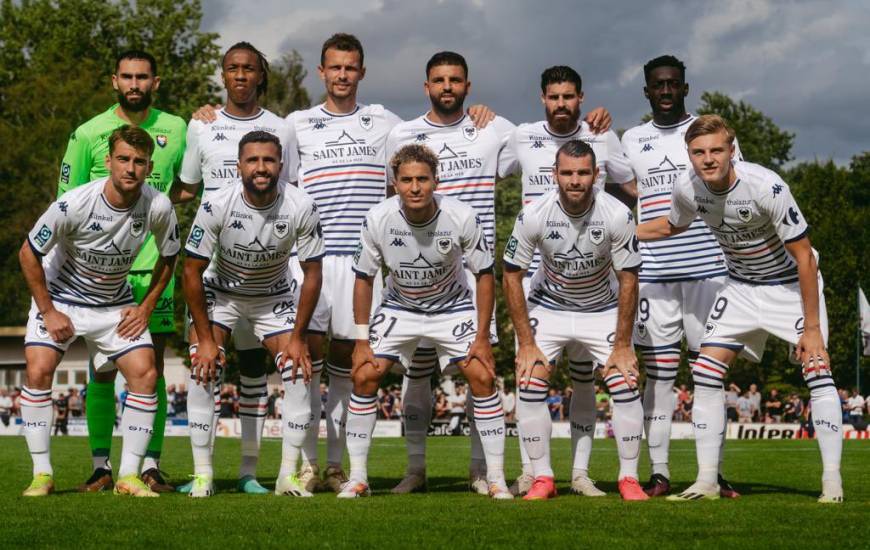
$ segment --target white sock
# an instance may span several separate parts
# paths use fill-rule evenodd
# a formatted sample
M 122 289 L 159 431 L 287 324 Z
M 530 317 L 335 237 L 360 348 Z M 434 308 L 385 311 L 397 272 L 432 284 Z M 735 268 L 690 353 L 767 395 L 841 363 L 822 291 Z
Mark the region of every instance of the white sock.
M 327 362 L 327 370 L 330 374 L 328 397 L 326 405 L 327 441 L 327 463 L 331 466 L 341 466 L 346 443 L 345 426 L 347 419 L 347 408 L 353 385 L 349 377 L 336 374 L 337 368 Z
M 377 416 L 377 395 L 363 396 L 352 393 L 348 404 L 346 432 L 347 436 L 347 446 L 350 462 L 350 470 L 349 479 L 367 484 L 367 460 Z
M 530 458 L 523 442 L 523 435 L 521 418 L 521 414 L 518 406 L 515 412 L 515 416 L 517 424 L 516 426 L 519 440 L 519 449 L 520 453 L 522 474 L 524 475 L 533 476 L 533 471 Z
M 265 422 L 268 404 L 267 381 L 265 375 L 250 377 L 241 375 L 239 393 L 239 414 L 241 429 L 241 446 L 242 458 L 239 473 L 239 478 L 247 476 L 256 476 L 257 467 L 263 429 Z
M 213 477 L 212 453 L 219 414 L 219 403 L 220 384 L 213 381 L 206 384 L 198 384 L 194 376 L 191 376 L 189 385 L 188 398 L 188 423 L 191 442 L 195 474 Z
M 569 366 L 573 392 L 569 408 L 569 416 L 571 431 L 572 454 L 573 458 L 572 479 L 580 476 L 587 477 L 595 429 L 596 419 L 594 374 L 595 367 L 593 361 L 577 361 L 569 360 Z
M 810 390 L 811 415 L 822 458 L 823 470 L 823 481 L 831 481 L 842 483 L 840 469 L 842 450 L 842 410 L 838 394 L 828 366 L 822 364 L 816 369 L 811 371 L 804 367 L 804 377 Z
M 304 383 L 304 377 L 300 371 L 294 379 L 292 375 L 292 363 L 288 361 L 281 372 L 284 391 L 284 395 L 282 411 L 282 458 L 279 476 L 283 477 L 294 473 L 301 450 L 311 424 L 311 415 L 309 385 Z
M 659 474 L 669 479 L 669 449 L 673 411 L 675 407 L 675 399 L 673 389 L 680 362 L 680 345 L 679 343 L 668 346 L 640 349 L 647 377 L 643 398 L 644 422 L 651 466 L 653 474 Z
M 729 366 L 701 353 L 692 365 L 692 371 L 694 386 L 694 398 L 692 410 L 693 429 L 696 441 L 698 468 L 697 481 L 713 484 L 718 482 L 718 473 L 720 466 L 721 438 L 725 428 L 725 404 L 724 379 Z
M 34 476 L 41 473 L 53 475 L 53 470 L 50 459 L 50 439 L 53 420 L 53 407 L 51 393 L 51 389 L 41 390 L 33 389 L 23 385 L 20 400 L 20 407 L 23 427 L 22 432 L 24 436 L 32 459 Z
M 474 403 L 473 399 L 466 399 L 466 418 L 469 424 L 471 444 L 470 463 L 470 472 L 482 472 L 486 467 L 486 456 L 479 433 L 475 425 Z
M 323 366 L 323 359 L 312 360 L 312 376 L 309 390 L 311 413 L 311 420 L 302 449 L 302 461 L 303 465 L 317 466 L 318 462 L 318 445 L 320 422 L 322 407 L 320 384 L 321 373 Z
M 527 387 L 519 387 L 518 394 L 517 411 L 519 422 L 522 426 L 522 444 L 529 456 L 534 477 L 545 476 L 550 477 L 554 476 L 550 461 L 550 441 L 552 429 L 552 422 L 546 401 L 549 388 L 548 381 L 538 378 L 532 377 Z
M 100 468 L 110 470 L 112 470 L 111 462 L 108 456 L 92 456 L 92 460 L 93 470 L 95 471 Z
M 490 483 L 504 481 L 504 460 L 505 428 L 504 415 L 501 398 L 497 391 L 491 395 L 482 397 L 472 396 L 474 425 L 479 436 L 482 449 L 485 456 L 487 479 Z
M 144 456 L 142 464 L 141 472 L 145 472 L 151 469 L 159 469 L 159 463 L 157 459 L 153 457 L 149 456 Z
M 612 421 L 619 457 L 620 469 L 618 479 L 631 478 L 637 480 L 639 455 L 643 431 L 643 410 L 637 389 L 630 387 L 624 376 L 620 372 L 604 378 L 613 403 L 613 410 Z
M 432 393 L 430 381 L 433 370 L 424 370 L 418 357 L 421 353 L 431 351 L 426 349 L 417 349 L 407 375 L 403 377 L 402 396 L 402 417 L 404 424 L 408 462 L 407 473 L 426 471 L 426 441 L 432 414 Z
M 118 474 L 119 478 L 138 474 L 141 461 L 145 454 L 153 432 L 154 419 L 157 409 L 157 393 L 144 394 L 128 392 L 125 401 L 121 419 L 122 441 L 122 454 Z

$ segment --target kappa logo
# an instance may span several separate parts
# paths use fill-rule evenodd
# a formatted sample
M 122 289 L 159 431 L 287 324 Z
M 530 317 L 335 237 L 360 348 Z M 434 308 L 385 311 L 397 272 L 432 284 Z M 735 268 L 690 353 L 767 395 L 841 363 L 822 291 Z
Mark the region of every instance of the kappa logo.
M 365 130 L 370 130 L 373 126 L 373 120 L 372 116 L 368 115 L 359 115 L 358 119 L 360 126 Z
M 313 124 L 313 129 L 318 130 L 320 130 L 326 128 L 326 125 L 324 121 L 320 120 Z
M 273 229 L 273 233 L 277 238 L 282 239 L 286 237 L 289 233 L 289 225 L 287 222 L 279 221 L 274 224 Z
M 710 212 L 702 205 L 699 205 L 697 208 L 697 212 L 700 214 L 706 214 Z
M 168 137 L 165 135 L 160 134 L 162 135 L 157 135 L 155 140 L 158 146 L 162 148 L 163 148 L 167 145 L 168 141 Z
M 783 186 L 780 184 L 775 184 L 772 186 L 772 190 L 773 196 L 775 196 L 782 192 Z
M 397 237 L 393 239 L 393 240 L 390 244 L 390 246 L 397 247 L 405 247 L 406 245 L 403 239 L 399 237 Z
M 462 134 L 465 139 L 471 142 L 475 141 L 478 137 L 479 133 L 477 128 L 473 126 L 469 126 L 462 129 Z
M 39 246 L 45 246 L 46 244 L 53 234 L 51 229 L 46 225 L 44 224 L 37 233 L 34 238 Z
M 544 147 L 543 141 L 539 140 L 534 140 L 530 147 L 533 149 L 539 149 Z
M 553 230 L 545 237 L 545 240 L 559 240 L 563 239 L 563 238 L 560 232 Z
M 452 240 L 448 238 L 442 238 L 437 240 L 436 244 L 438 252 L 445 255 L 449 253 L 452 247 Z
M 799 215 L 797 211 L 794 207 L 789 207 L 787 214 L 784 217 L 782 223 L 787 226 L 798 225 L 800 219 Z
M 470 334 L 475 332 L 474 321 L 472 320 L 468 320 L 462 322 L 454 327 L 452 331 L 453 336 L 458 339 L 462 339 Z
M 427 134 L 423 133 L 417 133 L 415 137 L 415 141 L 418 142 L 424 142 L 428 140 L 429 138 Z
M 141 236 L 144 230 L 145 224 L 143 220 L 133 220 L 130 226 L 130 233 L 134 238 Z
M 220 132 L 213 136 L 212 141 L 215 142 L 227 141 L 229 139 L 224 133 Z
M 647 143 L 642 147 L 641 152 L 649 152 L 654 150 L 654 149 L 650 143 Z
M 590 241 L 596 245 L 600 244 L 604 241 L 604 237 L 605 233 L 603 229 L 599 228 L 593 228 L 589 230 Z
M 741 207 L 736 210 L 738 219 L 744 222 L 749 222 L 752 218 L 752 212 L 750 208 L 746 207 Z
M 87 229 L 91 231 L 98 232 L 103 230 L 102 225 L 97 222 L 93 222 Z
M 68 203 L 65 201 L 61 201 L 57 203 L 58 207 L 59 210 L 66 215 L 68 210 Z
M 229 227 L 233 229 L 241 230 L 245 229 L 244 225 L 238 220 L 235 220 Z
M 204 236 L 204 229 L 197 225 L 193 225 L 190 235 L 188 239 L 188 244 L 195 248 L 199 247 Z
M 206 201 L 201 204 L 201 208 L 207 213 L 212 214 L 213 212 L 210 202 Z

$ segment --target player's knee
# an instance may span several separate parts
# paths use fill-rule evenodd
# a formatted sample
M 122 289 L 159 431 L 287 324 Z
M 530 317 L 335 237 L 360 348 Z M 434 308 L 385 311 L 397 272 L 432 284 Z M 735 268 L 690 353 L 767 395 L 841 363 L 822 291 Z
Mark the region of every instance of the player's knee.
M 475 359 L 471 359 L 463 368 L 463 373 L 468 381 L 473 395 L 480 396 L 486 396 L 491 395 L 495 381 L 494 377 L 490 371 L 484 367 L 482 363 Z
M 321 360 L 324 356 L 323 347 L 324 338 L 323 335 L 317 334 L 309 334 L 307 337 L 307 342 L 309 349 L 309 353 L 313 361 Z

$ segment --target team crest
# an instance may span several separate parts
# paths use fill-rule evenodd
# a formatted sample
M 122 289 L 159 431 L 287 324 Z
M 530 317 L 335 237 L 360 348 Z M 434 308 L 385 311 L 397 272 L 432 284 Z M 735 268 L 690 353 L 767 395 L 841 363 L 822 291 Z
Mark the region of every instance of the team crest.
M 438 252 L 445 255 L 449 253 L 452 247 L 452 240 L 448 238 L 442 238 L 437 240 L 436 244 Z
M 363 114 L 358 117 L 359 125 L 365 130 L 370 130 L 373 126 L 373 119 L 371 115 Z
M 593 228 L 589 230 L 589 236 L 590 240 L 593 244 L 597 245 L 601 244 L 604 240 L 605 233 L 603 229 L 599 228 Z
M 133 220 L 130 226 L 130 233 L 132 237 L 137 238 L 142 235 L 144 229 L 144 225 L 145 225 L 143 220 Z
M 647 328 L 644 322 L 638 322 L 636 325 L 637 335 L 641 338 L 645 338 L 647 334 Z
M 205 294 L 207 310 L 209 312 L 213 312 L 215 308 L 216 302 L 216 296 L 214 292 L 206 291 Z
M 372 332 L 369 336 L 369 343 L 371 348 L 373 349 L 377 349 L 377 348 L 381 342 L 381 337 L 377 334 Z
M 280 221 L 273 224 L 273 233 L 276 238 L 281 239 L 285 238 L 289 232 L 289 224 L 286 222 Z
M 739 207 L 736 212 L 738 217 L 740 221 L 745 222 L 749 222 L 752 218 L 752 212 L 750 208 L 746 207 Z
M 37 333 L 39 337 L 44 339 L 49 337 L 49 333 L 47 329 L 43 323 L 38 323 L 37 326 Z
M 168 139 L 166 135 L 157 135 L 155 140 L 158 146 L 162 148 L 164 148 L 168 142 Z
M 708 338 L 708 337 L 712 336 L 716 329 L 716 324 L 711 322 L 707 322 L 705 325 L 704 338 Z
M 465 139 L 471 142 L 475 141 L 479 135 L 477 127 L 472 126 L 467 126 L 462 129 L 462 134 Z

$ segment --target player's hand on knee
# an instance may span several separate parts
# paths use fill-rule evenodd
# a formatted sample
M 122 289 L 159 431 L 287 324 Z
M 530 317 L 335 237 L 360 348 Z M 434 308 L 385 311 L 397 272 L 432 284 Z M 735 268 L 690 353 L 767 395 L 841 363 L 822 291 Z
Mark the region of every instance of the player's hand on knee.
M 605 365 L 605 376 L 612 369 L 616 369 L 625 379 L 628 385 L 633 388 L 637 386 L 638 367 L 638 363 L 636 355 L 632 346 L 615 346 Z
M 283 352 L 283 357 L 285 361 L 292 361 L 292 383 L 295 383 L 296 377 L 301 369 L 305 385 L 309 383 L 311 378 L 312 366 L 308 346 L 302 338 L 296 336 L 295 331 L 288 340 L 287 344 Z
M 357 373 L 368 364 L 377 371 L 378 369 L 378 363 L 367 340 L 357 340 L 353 350 L 351 358 L 352 362 L 351 376 L 355 378 Z
M 521 388 L 526 388 L 529 384 L 534 371 L 536 367 L 541 367 L 546 368 L 548 372 L 552 368 L 548 359 L 538 347 L 535 343 L 525 345 L 519 345 L 515 360 L 517 385 Z
M 56 342 L 61 343 L 66 341 L 73 337 L 75 332 L 75 328 L 70 318 L 63 313 L 55 309 L 52 309 L 43 314 L 43 319 L 46 329 L 51 337 Z
M 491 344 L 487 336 L 480 338 L 476 338 L 469 348 L 466 357 L 465 366 L 473 359 L 476 359 L 481 362 L 488 373 L 495 379 L 495 362 Z
M 124 308 L 120 313 L 120 321 L 116 328 L 117 335 L 125 339 L 132 340 L 139 337 L 147 328 L 151 310 L 140 305 L 132 307 Z
M 823 337 L 819 326 L 805 328 L 804 332 L 801 336 L 796 346 L 795 351 L 796 358 L 803 364 L 805 370 L 811 371 L 823 369 L 830 370 L 830 360 L 825 346 Z
M 192 367 L 198 384 L 206 384 L 216 379 L 218 365 L 220 364 L 221 358 L 221 352 L 216 343 L 212 340 L 200 340 L 197 345 L 197 352 L 191 356 L 192 362 Z
M 589 112 L 584 119 L 589 125 L 594 134 L 601 134 L 609 130 L 611 126 L 612 120 L 610 113 L 603 107 L 599 106 Z
M 202 106 L 193 113 L 192 119 L 207 123 L 213 123 L 217 118 L 216 111 L 222 107 L 220 104 L 214 105 L 207 104 Z
M 481 129 L 485 128 L 489 123 L 493 121 L 496 115 L 488 106 L 481 104 L 476 104 L 468 107 L 468 115 L 472 120 L 476 128 Z

